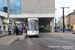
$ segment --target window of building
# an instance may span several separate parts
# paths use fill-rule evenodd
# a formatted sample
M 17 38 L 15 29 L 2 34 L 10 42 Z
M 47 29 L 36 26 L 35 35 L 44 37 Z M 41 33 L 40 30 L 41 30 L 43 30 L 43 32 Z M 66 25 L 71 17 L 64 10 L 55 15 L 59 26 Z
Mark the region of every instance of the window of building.
M 10 0 L 10 11 L 11 9 L 10 13 L 13 14 L 20 14 L 20 10 L 21 12 L 20 7 L 20 0 Z
M 73 21 L 72 24 L 73 26 Z
M 21 9 L 19 8 L 21 8 L 20 5 L 20 0 L 15 0 L 16 4 L 16 9 L 15 7 L 16 11 L 16 14 L 19 14 Z
M 20 3 L 21 5 L 20 0 L 10 0 L 10 14 L 20 14 L 21 9 L 20 8 Z M 7 12 L 7 0 L 0 0 L 0 11 Z
M 3 0 L 0 0 L 0 11 L 3 11 Z

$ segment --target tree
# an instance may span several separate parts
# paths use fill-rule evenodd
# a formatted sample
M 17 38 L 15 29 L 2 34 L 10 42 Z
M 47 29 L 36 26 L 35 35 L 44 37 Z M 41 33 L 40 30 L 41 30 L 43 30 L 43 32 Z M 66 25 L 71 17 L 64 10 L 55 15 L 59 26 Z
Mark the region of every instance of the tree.
M 67 25 L 67 26 L 69 30 L 70 24 Z

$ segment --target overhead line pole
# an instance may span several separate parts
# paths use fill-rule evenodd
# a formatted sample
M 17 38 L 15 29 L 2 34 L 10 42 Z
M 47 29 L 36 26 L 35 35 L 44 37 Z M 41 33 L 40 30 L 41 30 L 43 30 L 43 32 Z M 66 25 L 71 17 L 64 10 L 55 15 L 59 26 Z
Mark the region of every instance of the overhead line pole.
M 56 31 L 56 17 L 55 19 L 55 33 Z
M 68 7 L 59 7 L 62 8 L 63 12 L 63 34 L 65 31 L 64 20 L 64 9 L 66 8 L 70 8 Z

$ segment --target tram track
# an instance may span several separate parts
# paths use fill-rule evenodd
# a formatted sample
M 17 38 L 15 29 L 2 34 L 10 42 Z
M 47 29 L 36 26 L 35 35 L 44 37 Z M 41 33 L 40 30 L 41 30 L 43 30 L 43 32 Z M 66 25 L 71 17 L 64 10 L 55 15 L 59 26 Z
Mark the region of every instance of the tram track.
M 30 39 L 32 43 L 33 42 L 35 44 L 48 50 L 65 50 L 62 48 L 55 48 L 47 47 L 49 46 L 44 44 L 48 43 L 46 44 L 50 43 L 42 39 L 34 37 L 35 36 L 29 37 L 27 35 L 26 39 Z M 40 40 L 39 41 L 39 39 L 40 39 Z
M 37 37 L 34 36 L 28 36 L 26 35 L 25 39 L 29 39 L 31 42 L 39 46 L 39 47 L 41 47 L 41 48 L 46 48 L 44 50 L 46 49 L 46 50 L 68 50 L 68 49 L 65 49 L 60 47 L 60 48 L 56 48 L 57 46 L 55 48 L 50 47 L 50 45 L 52 46 L 57 45 L 56 43 L 53 42 L 53 44 L 49 44 L 52 43 L 52 41 L 50 41 L 50 40 L 46 39 L 46 37 L 43 37 L 43 36 L 42 37 L 40 35 L 38 39 Z M 69 50 L 70 50 L 70 49 Z
M 46 43 L 48 43 L 47 41 L 46 43 L 44 41 L 43 42 L 39 40 L 37 40 L 37 38 L 31 38 L 33 42 L 34 41 L 37 45 L 39 45 L 40 47 L 46 48 L 47 50 L 65 50 L 63 48 L 51 48 L 51 47 L 48 47 L 48 45 L 46 45 Z M 42 40 L 42 39 L 41 40 Z M 45 43 L 45 44 L 44 43 Z

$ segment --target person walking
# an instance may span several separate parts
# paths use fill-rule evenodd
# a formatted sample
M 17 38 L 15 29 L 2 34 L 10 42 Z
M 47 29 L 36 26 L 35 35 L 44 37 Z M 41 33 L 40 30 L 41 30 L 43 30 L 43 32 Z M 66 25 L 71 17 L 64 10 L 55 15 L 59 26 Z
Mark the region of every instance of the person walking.
M 16 29 L 15 33 L 16 31 L 16 35 L 18 35 L 18 27 L 16 25 L 15 29 Z
M 26 30 L 25 26 L 23 26 L 23 32 L 25 35 L 25 30 Z
M 15 36 L 15 30 L 16 30 L 14 26 L 13 28 L 13 33 Z
M 20 35 L 22 35 L 23 31 L 22 25 L 20 28 Z
M 20 27 L 18 27 L 18 35 L 20 35 Z
M 9 35 L 11 35 L 11 30 L 10 25 L 8 29 Z
M 25 31 L 27 34 L 27 27 L 25 27 Z

